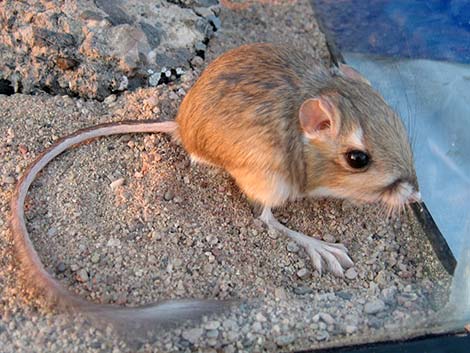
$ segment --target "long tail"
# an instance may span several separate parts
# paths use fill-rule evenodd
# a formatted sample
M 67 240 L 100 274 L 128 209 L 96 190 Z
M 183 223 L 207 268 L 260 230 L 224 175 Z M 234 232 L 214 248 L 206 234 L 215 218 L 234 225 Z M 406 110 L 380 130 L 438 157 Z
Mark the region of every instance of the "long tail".
M 30 186 L 39 172 L 52 160 L 67 149 L 90 139 L 117 134 L 153 132 L 162 132 L 174 134 L 178 131 L 176 122 L 147 121 L 126 121 L 114 123 L 107 123 L 80 130 L 59 140 L 39 155 L 27 169 L 17 185 L 11 201 L 11 226 L 17 255 L 22 267 L 21 271 L 25 279 L 32 288 L 45 298 L 46 303 L 63 311 L 82 313 L 99 321 L 133 328 L 163 326 L 183 320 L 199 318 L 203 315 L 223 311 L 231 302 L 214 300 L 176 300 L 133 308 L 126 308 L 108 304 L 97 304 L 83 299 L 62 287 L 45 269 L 31 241 L 25 224 L 24 209 L 25 198 Z

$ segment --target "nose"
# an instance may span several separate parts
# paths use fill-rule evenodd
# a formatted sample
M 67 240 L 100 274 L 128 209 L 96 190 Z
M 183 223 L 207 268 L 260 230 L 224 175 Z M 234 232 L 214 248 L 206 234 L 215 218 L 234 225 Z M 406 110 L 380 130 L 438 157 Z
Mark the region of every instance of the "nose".
M 421 193 L 418 191 L 413 191 L 410 196 L 409 198 L 409 202 L 412 203 L 417 202 L 421 202 L 422 200 Z

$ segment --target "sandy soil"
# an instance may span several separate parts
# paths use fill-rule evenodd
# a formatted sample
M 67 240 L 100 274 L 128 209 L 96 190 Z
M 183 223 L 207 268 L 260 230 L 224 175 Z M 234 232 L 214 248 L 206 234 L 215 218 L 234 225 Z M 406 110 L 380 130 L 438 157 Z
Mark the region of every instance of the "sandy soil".
M 219 351 L 223 352 L 297 350 L 410 334 L 437 311 L 445 300 L 449 279 L 436 259 L 426 238 L 410 216 L 387 221 L 375 206 L 355 206 L 343 201 L 305 200 L 290 203 L 275 212 L 279 219 L 293 228 L 329 241 L 340 241 L 348 247 L 356 265 L 341 279 L 314 271 L 305 252 L 283 237 L 268 231 L 253 215 L 249 204 L 226 173 L 190 163 L 183 149 L 166 136 L 155 134 L 114 137 L 91 142 L 64 154 L 51 163 L 34 184 L 28 198 L 28 226 L 34 243 L 48 269 L 70 290 L 96 302 L 136 305 L 171 298 L 245 299 L 254 305 L 242 305 L 223 315 L 204 319 L 201 323 L 188 323 L 169 331 L 157 331 L 151 341 L 136 346 L 110 330 L 98 330 L 78 319 L 72 320 L 45 309 L 40 298 L 28 296 L 27 285 L 19 279 L 8 227 L 8 203 L 16 179 L 37 154 L 60 136 L 97 123 L 126 119 L 173 119 L 180 101 L 200 73 L 198 69 L 185 73 L 179 82 L 154 88 L 142 89 L 100 102 L 45 95 L 0 97 L 1 172 L 0 221 L 0 352 L 54 351 Z M 220 15 L 224 28 L 209 44 L 208 60 L 241 42 L 263 41 L 292 42 L 327 60 L 328 54 L 321 34 L 316 27 L 308 3 L 274 6 L 259 6 L 236 12 L 225 10 Z

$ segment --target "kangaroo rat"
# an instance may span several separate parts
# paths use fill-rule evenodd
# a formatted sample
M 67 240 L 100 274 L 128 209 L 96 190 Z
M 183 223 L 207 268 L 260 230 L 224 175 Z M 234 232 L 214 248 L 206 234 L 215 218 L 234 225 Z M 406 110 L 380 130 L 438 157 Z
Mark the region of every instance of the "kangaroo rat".
M 272 207 L 280 206 L 288 200 L 306 196 L 315 197 L 328 196 L 366 202 L 383 202 L 391 209 L 402 209 L 407 203 L 420 200 L 412 154 L 405 129 L 400 119 L 384 101 L 356 71 L 344 65 L 330 70 L 314 59 L 296 50 L 269 44 L 254 44 L 240 47 L 224 54 L 210 64 L 183 100 L 175 122 L 136 121 L 104 124 L 78 131 L 58 141 L 38 157 L 26 171 L 17 186 L 11 203 L 13 235 L 25 276 L 55 304 L 109 316 L 117 320 L 128 316 L 138 321 L 164 315 L 174 318 L 188 310 L 198 309 L 202 312 L 215 307 L 200 301 L 184 302 L 134 309 L 127 309 L 89 303 L 66 291 L 44 268 L 29 239 L 24 220 L 24 200 L 29 187 L 39 171 L 54 158 L 68 148 L 89 139 L 107 135 L 138 132 L 168 132 L 178 138 L 192 159 L 220 167 L 229 172 L 244 193 L 251 199 L 264 207 L 260 218 L 270 227 L 283 233 L 305 247 L 317 270 L 321 271 L 324 263 L 336 276 L 342 276 L 344 269 L 353 265 L 344 245 L 327 243 L 287 228 L 276 220 L 271 212 Z

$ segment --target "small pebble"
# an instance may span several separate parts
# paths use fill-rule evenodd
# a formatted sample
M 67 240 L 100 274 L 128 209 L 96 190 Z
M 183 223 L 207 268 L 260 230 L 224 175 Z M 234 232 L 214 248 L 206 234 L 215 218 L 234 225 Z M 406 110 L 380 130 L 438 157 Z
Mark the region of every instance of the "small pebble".
M 205 329 L 210 330 L 215 330 L 219 328 L 220 326 L 220 322 L 215 320 L 214 320 L 207 322 L 204 326 Z
M 357 331 L 357 326 L 353 325 L 346 325 L 345 330 L 345 331 L 347 334 L 351 334 Z
M 323 341 L 328 339 L 329 337 L 329 333 L 327 331 L 323 330 L 321 331 L 320 331 L 316 334 L 315 339 L 318 341 Z
M 185 331 L 182 333 L 182 337 L 188 341 L 193 344 L 196 344 L 203 334 L 203 330 L 200 328 L 194 328 Z
M 116 101 L 116 95 L 113 94 L 108 96 L 104 99 L 104 103 L 109 105 L 110 104 Z
M 174 194 L 172 190 L 167 190 L 164 195 L 164 200 L 166 201 L 170 201 L 174 198 Z
M 278 234 L 277 231 L 270 229 L 269 229 L 267 233 L 270 238 L 272 239 L 276 239 L 278 238 Z
M 288 242 L 287 247 L 287 251 L 294 253 L 297 253 L 300 249 L 297 243 L 290 241 L 292 242 Z
M 209 330 L 206 334 L 207 337 L 210 338 L 217 338 L 219 334 L 218 330 Z
M 320 313 L 319 315 L 321 319 L 322 320 L 329 325 L 333 325 L 335 322 L 335 320 L 330 314 L 326 313 Z
M 284 335 L 280 336 L 277 336 L 275 340 L 277 345 L 280 346 L 284 346 L 290 344 L 294 342 L 295 338 L 293 335 Z
M 91 258 L 91 262 L 95 264 L 99 262 L 100 260 L 100 255 L 97 253 L 93 253 Z
M 298 287 L 294 288 L 294 292 L 297 294 L 302 295 L 309 294 L 313 292 L 313 289 L 309 287 L 301 286 L 302 287 Z
M 396 291 L 396 287 L 390 287 L 383 289 L 381 293 L 384 298 L 385 303 L 386 303 L 390 304 L 394 302 Z
M 257 333 L 262 332 L 262 326 L 260 322 L 255 322 L 252 326 L 252 330 Z
M 263 314 L 259 313 L 257 314 L 256 315 L 256 320 L 259 322 L 266 322 L 267 320 L 265 316 Z
M 88 281 L 89 277 L 88 272 L 84 269 L 82 269 L 77 272 L 76 277 L 77 281 L 81 282 L 85 282 Z
M 334 236 L 330 234 L 325 234 L 327 235 L 323 236 L 323 240 L 330 243 L 335 243 L 336 241 L 336 240 Z
M 385 304 L 382 300 L 378 299 L 372 301 L 370 301 L 366 303 L 364 309 L 365 313 L 370 314 L 376 314 L 384 310 L 385 308 Z
M 200 52 L 205 52 L 207 48 L 206 44 L 205 44 L 202 42 L 197 42 L 195 45 L 195 50 Z
M 124 184 L 125 179 L 124 178 L 120 178 L 118 179 L 117 179 L 110 183 L 110 186 L 112 190 L 115 190 Z
M 336 293 L 337 296 L 345 300 L 349 300 L 352 299 L 353 295 L 351 293 L 344 291 L 340 291 Z
M 28 150 L 27 146 L 23 144 L 20 144 L 18 147 L 19 152 L 23 155 L 27 154 Z
M 173 200 L 175 203 L 179 204 L 183 202 L 183 199 L 181 197 L 177 196 L 175 196 Z
M 154 240 L 160 240 L 162 239 L 162 235 L 160 231 L 152 230 L 154 231 L 149 232 L 147 236 L 148 236 L 149 239 Z
M 211 15 L 207 17 L 207 19 L 214 27 L 215 32 L 221 28 L 221 20 L 217 17 L 215 15 Z
M 10 176 L 5 176 L 3 179 L 4 183 L 9 184 L 14 184 L 16 181 L 14 177 Z
M 309 272 L 306 268 L 303 268 L 297 271 L 297 276 L 302 279 L 303 279 L 308 277 L 310 273 Z
M 351 280 L 356 278 L 358 275 L 358 274 L 354 268 L 353 267 L 346 270 L 345 275 L 345 277 Z
M 59 262 L 56 267 L 56 272 L 58 273 L 62 273 L 66 270 L 66 266 L 64 262 Z
M 112 247 L 118 247 L 122 244 L 121 243 L 120 239 L 114 238 L 110 238 L 107 243 L 107 246 Z
M 280 300 L 284 300 L 288 297 L 287 296 L 285 289 L 282 287 L 277 287 L 276 289 L 275 287 L 274 293 L 275 297 Z
M 195 67 L 199 67 L 203 65 L 204 64 L 204 60 L 199 56 L 195 56 L 191 61 L 191 64 Z
M 180 67 L 177 67 L 175 71 L 176 71 L 176 74 L 181 76 L 182 75 L 185 73 L 184 69 Z

